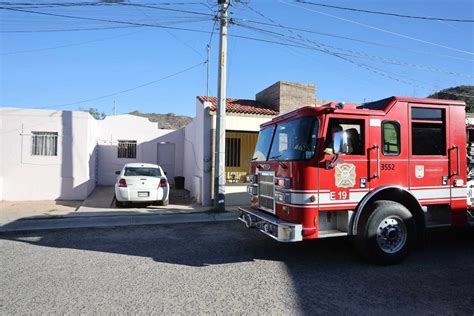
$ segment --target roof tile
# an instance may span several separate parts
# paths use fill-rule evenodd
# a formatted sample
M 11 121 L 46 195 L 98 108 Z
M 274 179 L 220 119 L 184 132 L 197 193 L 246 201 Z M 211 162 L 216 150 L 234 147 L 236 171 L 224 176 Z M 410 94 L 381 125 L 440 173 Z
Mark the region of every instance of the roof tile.
M 278 111 L 276 111 L 268 106 L 262 103 L 255 100 L 231 98 L 226 98 L 226 112 L 229 113 L 247 114 L 262 115 L 272 115 L 270 116 L 278 115 Z M 207 101 L 211 103 L 210 110 L 215 111 L 219 100 L 215 97 L 197 96 L 198 100 L 203 104 Z

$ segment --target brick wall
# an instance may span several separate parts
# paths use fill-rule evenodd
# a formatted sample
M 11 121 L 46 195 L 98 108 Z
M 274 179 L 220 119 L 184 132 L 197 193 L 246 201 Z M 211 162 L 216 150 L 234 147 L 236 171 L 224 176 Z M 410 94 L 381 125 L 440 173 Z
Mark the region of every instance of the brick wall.
M 279 81 L 269 87 L 256 94 L 256 100 L 270 106 L 274 109 L 280 112 L 280 114 L 286 113 L 300 107 L 305 104 L 314 104 L 316 97 L 316 89 L 315 85 L 311 84 L 298 83 L 285 81 Z

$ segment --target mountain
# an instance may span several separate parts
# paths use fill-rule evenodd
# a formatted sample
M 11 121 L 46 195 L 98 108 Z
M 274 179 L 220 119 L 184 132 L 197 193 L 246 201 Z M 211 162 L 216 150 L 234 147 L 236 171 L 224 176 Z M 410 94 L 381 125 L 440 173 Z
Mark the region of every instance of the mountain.
M 143 113 L 139 111 L 134 111 L 129 113 L 129 114 L 142 117 L 148 118 L 152 122 L 157 122 L 160 129 L 178 129 L 184 127 L 192 121 L 192 117 L 186 116 L 178 115 L 174 113 L 163 114 L 151 113 Z
M 466 108 L 468 112 L 474 112 L 474 86 L 466 86 L 462 85 L 462 86 L 453 87 L 441 90 L 430 95 L 428 98 L 442 99 L 461 100 L 465 101 L 467 106 Z

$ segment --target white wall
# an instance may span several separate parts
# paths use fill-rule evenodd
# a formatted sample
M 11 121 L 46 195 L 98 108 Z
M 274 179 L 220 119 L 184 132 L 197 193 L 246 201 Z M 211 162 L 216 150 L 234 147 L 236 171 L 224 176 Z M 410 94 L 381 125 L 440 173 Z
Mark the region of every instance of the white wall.
M 185 129 L 184 152 L 185 156 L 184 163 L 184 173 L 186 180 L 185 187 L 198 202 L 205 206 L 211 205 L 211 193 L 213 189 L 211 186 L 211 167 L 212 157 L 215 153 L 212 152 L 211 139 L 211 133 L 216 125 L 216 117 L 215 113 L 210 113 L 208 109 L 210 103 L 206 102 L 203 104 L 198 100 L 196 100 L 196 115 L 192 122 Z M 248 131 L 259 132 L 261 124 L 271 120 L 271 116 L 251 115 L 244 115 L 226 114 L 226 130 L 233 131 Z
M 211 132 L 210 134 L 211 123 L 207 108 L 208 104 L 205 106 L 196 100 L 196 115 L 192 122 L 184 128 L 184 165 L 185 187 L 196 200 L 203 205 L 206 206 L 211 204 L 210 186 L 211 180 L 210 176 L 211 168 Z
M 248 115 L 226 114 L 226 131 L 242 131 L 255 132 L 259 132 L 260 128 L 260 125 L 271 120 L 273 118 L 270 116 L 264 116 L 260 115 L 252 116 Z M 217 116 L 213 115 L 214 122 Z
M 164 141 L 177 142 L 176 147 L 182 147 L 182 141 L 179 136 L 180 133 L 172 130 L 159 129 L 157 123 L 150 122 L 147 118 L 140 117 L 132 115 L 119 115 L 115 116 L 108 116 L 103 120 L 98 122 L 97 145 L 98 143 L 99 166 L 98 185 L 113 185 L 116 180 L 115 171 L 121 170 L 126 163 L 136 162 L 151 163 L 157 163 L 157 146 L 160 141 Z M 137 154 L 135 159 L 130 159 L 118 158 L 118 150 L 117 146 L 119 140 L 132 140 L 137 141 Z M 176 162 L 177 169 L 182 171 L 182 159 Z
M 157 124 L 151 122 L 146 118 L 129 115 L 110 116 L 100 122 L 85 112 L 78 112 L 9 108 L 2 108 L 0 112 L 0 199 L 13 201 L 28 200 L 83 200 L 90 194 L 96 185 L 113 185 L 116 180 L 115 171 L 121 169 L 126 162 L 140 162 L 157 163 L 157 150 L 159 142 L 170 142 L 175 144 L 175 176 L 182 176 L 184 172 L 184 129 L 176 130 L 159 129 Z M 58 132 L 58 156 L 31 156 L 31 135 L 32 131 Z M 118 159 L 117 140 L 137 140 L 137 159 Z
M 95 170 L 95 160 L 92 156 L 94 145 L 90 138 L 81 136 L 92 132 L 94 120 L 88 113 L 64 111 L 3 108 L 0 113 L 2 123 L 1 128 L 0 143 L 2 190 L 1 196 L 2 200 L 38 200 L 61 199 L 68 200 L 85 199 L 94 187 L 94 180 L 90 178 L 90 170 Z M 58 132 L 58 156 L 31 156 L 31 135 L 32 131 L 53 132 Z
M 159 129 L 157 124 L 151 122 L 146 118 L 130 115 L 109 116 L 100 121 L 93 119 L 88 113 L 64 111 L 6 108 L 0 109 L 0 163 L 0 200 L 19 200 L 84 199 L 97 185 L 113 185 L 116 180 L 115 172 L 121 169 L 126 162 L 140 162 L 157 163 L 157 149 L 160 142 L 175 143 L 175 176 L 184 176 L 186 189 L 203 205 L 211 205 L 211 165 L 213 153 L 211 148 L 211 132 L 215 125 L 215 115 L 208 112 L 209 103 L 204 105 L 196 99 L 196 115 L 191 124 L 179 130 L 169 130 Z M 31 156 L 31 131 L 59 132 L 58 147 L 58 157 Z M 227 115 L 226 130 L 258 131 L 261 124 L 271 119 L 271 117 L 240 115 Z M 117 145 L 119 140 L 137 140 L 137 159 L 121 159 L 117 157 Z

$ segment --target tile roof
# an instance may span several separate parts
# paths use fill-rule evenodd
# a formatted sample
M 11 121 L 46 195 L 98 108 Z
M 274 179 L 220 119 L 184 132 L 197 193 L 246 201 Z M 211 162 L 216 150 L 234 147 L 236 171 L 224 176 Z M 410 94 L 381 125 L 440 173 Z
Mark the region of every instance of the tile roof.
M 272 115 L 270 116 L 278 115 L 278 111 L 276 111 L 268 106 L 262 103 L 255 100 L 231 98 L 226 98 L 226 112 L 229 113 L 247 114 L 262 115 Z M 212 105 L 208 108 L 212 111 L 216 111 L 218 101 L 216 97 L 197 96 L 199 101 L 204 104 L 205 101 L 209 101 Z

